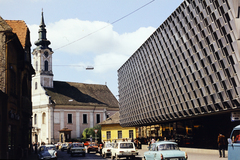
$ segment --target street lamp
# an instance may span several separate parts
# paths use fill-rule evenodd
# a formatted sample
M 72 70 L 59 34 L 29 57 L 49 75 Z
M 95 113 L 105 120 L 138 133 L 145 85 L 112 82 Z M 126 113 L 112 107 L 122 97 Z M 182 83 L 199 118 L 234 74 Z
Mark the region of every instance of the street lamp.
M 84 69 L 88 70 L 94 70 L 94 67 L 93 66 L 89 66 Z

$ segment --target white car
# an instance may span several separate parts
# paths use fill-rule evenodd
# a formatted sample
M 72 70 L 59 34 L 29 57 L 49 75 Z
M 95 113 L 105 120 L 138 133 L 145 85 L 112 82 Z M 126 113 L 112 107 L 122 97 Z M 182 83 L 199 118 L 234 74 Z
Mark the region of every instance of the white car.
M 44 145 L 39 147 L 38 158 L 39 160 L 44 159 L 53 159 L 57 160 L 57 150 L 55 145 Z
M 74 143 L 71 145 L 70 152 L 72 157 L 74 154 L 81 154 L 84 158 L 85 156 L 85 150 L 84 143 Z
M 118 159 L 122 157 L 130 158 L 129 157 L 132 159 L 135 159 L 135 156 L 138 155 L 138 151 L 137 151 L 133 142 L 118 142 L 116 143 L 115 143 L 113 148 L 111 150 L 111 159 L 113 160 L 114 158 Z
M 146 160 L 153 160 L 151 159 L 158 160 L 187 160 L 188 158 L 187 153 L 183 151 L 180 151 L 179 147 L 178 147 L 177 143 L 168 141 L 160 141 L 155 143 L 154 143 L 150 145 L 149 150 L 149 151 L 144 152 L 144 156 L 143 159 Z
M 112 156 L 111 155 L 111 150 L 113 147 L 115 143 L 105 143 L 103 146 L 102 151 L 102 155 L 104 158 Z

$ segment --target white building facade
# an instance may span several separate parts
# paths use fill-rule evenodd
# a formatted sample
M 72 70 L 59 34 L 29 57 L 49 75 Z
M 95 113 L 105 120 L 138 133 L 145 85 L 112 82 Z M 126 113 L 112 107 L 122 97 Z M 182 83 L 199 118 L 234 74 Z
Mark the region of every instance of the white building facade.
M 46 37 L 46 32 L 44 20 L 42 12 L 42 17 L 39 32 L 39 38 L 35 43 L 36 47 L 33 51 L 33 64 L 36 74 L 32 79 L 32 98 L 33 118 L 32 123 L 33 128 L 32 133 L 32 141 L 42 143 L 54 143 L 76 138 L 80 139 L 85 128 L 91 128 L 119 110 L 117 99 L 112 94 L 108 87 L 104 85 L 87 84 L 57 81 L 53 81 L 52 60 L 53 50 L 47 46 L 51 44 Z M 71 134 L 63 138 L 60 131 L 64 129 L 71 130 Z

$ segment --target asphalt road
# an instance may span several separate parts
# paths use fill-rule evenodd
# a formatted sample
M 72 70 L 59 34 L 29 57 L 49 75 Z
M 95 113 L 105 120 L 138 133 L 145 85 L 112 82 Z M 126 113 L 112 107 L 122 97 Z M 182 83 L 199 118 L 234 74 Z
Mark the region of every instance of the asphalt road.
M 58 160 L 87 160 L 92 159 L 90 160 L 101 159 L 105 159 L 101 157 L 99 153 L 93 153 L 95 152 L 88 153 L 87 152 L 85 157 L 83 157 L 80 155 L 76 155 L 73 157 L 71 157 L 69 153 L 68 155 L 66 151 L 63 152 L 59 151 L 58 154 Z M 218 154 L 214 154 L 198 153 L 188 153 L 188 160 L 218 160 L 220 159 L 219 156 Z M 141 160 L 144 152 L 146 151 L 142 150 L 139 150 L 140 152 L 138 153 L 140 153 L 136 158 L 136 160 Z M 223 158 L 220 158 L 223 160 L 227 160 L 227 157 Z M 109 157 L 104 160 L 110 160 L 111 158 Z M 121 158 L 124 160 L 127 158 Z M 226 152 L 227 154 L 227 151 Z

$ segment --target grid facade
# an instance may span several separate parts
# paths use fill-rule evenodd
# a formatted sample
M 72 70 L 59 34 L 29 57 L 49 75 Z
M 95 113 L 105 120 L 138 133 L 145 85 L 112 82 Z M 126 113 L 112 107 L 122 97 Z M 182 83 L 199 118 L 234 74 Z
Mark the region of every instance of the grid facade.
M 173 120 L 177 120 L 190 117 L 234 110 L 240 107 L 240 75 L 239 52 L 240 50 L 239 37 L 240 25 L 239 12 L 240 0 L 185 0 L 144 43 L 118 70 L 119 95 L 120 115 L 120 124 L 123 126 L 138 126 Z

